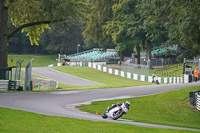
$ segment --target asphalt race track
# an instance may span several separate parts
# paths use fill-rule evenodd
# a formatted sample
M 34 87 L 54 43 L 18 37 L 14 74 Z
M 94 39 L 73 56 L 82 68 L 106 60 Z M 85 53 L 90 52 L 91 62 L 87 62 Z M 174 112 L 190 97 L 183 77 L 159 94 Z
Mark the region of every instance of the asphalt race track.
M 96 115 L 87 113 L 86 112 L 82 112 L 74 108 L 76 105 L 85 104 L 91 103 L 93 101 L 124 98 L 131 97 L 138 97 L 146 95 L 150 95 L 160 93 L 176 90 L 186 87 L 200 85 L 200 83 L 189 83 L 191 84 L 165 85 L 154 85 L 148 86 L 130 87 L 120 88 L 98 89 L 92 90 L 70 91 L 49 92 L 19 93 L 0 93 L 0 107 L 4 107 L 14 109 L 27 111 L 45 115 L 56 116 L 70 117 L 80 119 L 84 119 L 96 121 L 103 121 L 117 123 L 123 123 L 135 125 L 139 126 L 159 128 L 181 129 L 185 130 L 200 131 L 199 129 L 182 128 L 178 127 L 166 126 L 153 124 L 141 123 L 128 120 L 121 119 L 117 120 L 106 119 L 106 120 L 102 119 L 101 116 Z
M 32 69 L 32 73 L 43 77 L 48 78 L 53 80 L 58 81 L 65 84 L 77 86 L 82 86 L 97 85 L 103 85 L 103 84 L 92 81 L 77 77 L 67 74 L 60 72 L 50 68 L 45 68 L 35 67 L 33 68 Z

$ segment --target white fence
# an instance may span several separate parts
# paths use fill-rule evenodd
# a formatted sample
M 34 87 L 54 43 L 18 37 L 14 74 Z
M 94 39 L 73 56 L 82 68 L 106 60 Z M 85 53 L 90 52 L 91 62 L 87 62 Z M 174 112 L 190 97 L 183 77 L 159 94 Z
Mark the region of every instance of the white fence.
M 199 110 L 200 112 L 200 96 L 197 92 L 196 94 L 196 99 L 197 97 L 196 102 L 196 106 L 197 110 Z
M 58 87 L 58 81 L 50 80 L 39 78 L 32 78 L 33 82 L 33 89 L 37 89 L 35 88 L 40 89 L 46 88 L 46 89 L 50 88 L 57 89 Z
M 149 82 L 152 82 L 152 76 L 143 75 L 129 72 L 122 71 L 104 66 L 102 66 L 106 64 L 105 63 L 101 64 L 94 62 L 96 63 L 88 62 L 80 62 L 80 66 L 87 66 L 94 69 L 116 75 L 123 77 L 132 79 L 137 80 Z M 169 84 L 176 84 L 185 83 L 189 83 L 189 75 L 184 74 L 182 77 L 158 77 L 158 79 L 160 83 Z M 48 67 L 52 67 L 55 65 L 51 65 Z M 58 64 L 57 66 L 59 66 Z
M 152 82 L 152 76 L 142 75 L 134 73 L 127 72 L 118 70 L 117 69 L 109 68 L 105 66 L 100 65 L 95 63 L 88 62 L 88 67 L 99 70 L 100 71 L 106 72 L 110 74 L 116 75 L 127 78 L 137 80 L 149 82 Z M 162 83 L 169 84 L 173 84 L 188 83 L 189 81 L 189 76 L 187 75 L 183 75 L 183 77 L 158 77 L 159 82 Z

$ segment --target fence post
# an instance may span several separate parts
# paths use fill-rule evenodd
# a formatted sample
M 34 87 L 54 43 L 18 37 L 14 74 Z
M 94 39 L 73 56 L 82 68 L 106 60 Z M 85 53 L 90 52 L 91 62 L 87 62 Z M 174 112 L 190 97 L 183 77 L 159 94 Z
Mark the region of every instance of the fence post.
M 25 77 L 24 86 L 24 90 L 32 90 L 32 83 L 31 85 L 32 79 L 32 63 L 34 59 L 33 57 L 27 66 L 26 65 L 25 72 Z
M 185 69 L 186 59 L 184 57 L 183 69 L 183 74 L 185 74 Z
M 198 69 L 200 72 L 200 57 L 199 59 Z

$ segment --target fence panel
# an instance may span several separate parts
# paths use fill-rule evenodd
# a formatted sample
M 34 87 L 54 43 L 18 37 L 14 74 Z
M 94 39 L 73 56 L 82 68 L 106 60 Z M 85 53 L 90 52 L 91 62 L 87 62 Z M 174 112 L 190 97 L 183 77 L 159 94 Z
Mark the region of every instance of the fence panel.
M 199 110 L 200 112 L 200 96 L 197 92 L 196 97 L 197 97 L 196 102 L 196 106 L 197 110 Z

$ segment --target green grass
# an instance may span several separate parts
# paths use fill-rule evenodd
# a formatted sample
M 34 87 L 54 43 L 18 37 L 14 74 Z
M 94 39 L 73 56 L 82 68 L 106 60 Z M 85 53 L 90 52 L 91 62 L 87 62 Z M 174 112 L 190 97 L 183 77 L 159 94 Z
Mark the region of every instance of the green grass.
M 128 119 L 140 122 L 151 123 L 166 125 L 178 126 L 182 127 L 199 128 L 200 130 L 200 112 L 193 110 L 189 104 L 189 91 L 197 89 L 199 89 L 198 85 L 197 87 L 192 87 L 181 90 L 164 93 L 160 94 L 142 97 L 129 99 L 131 102 L 131 104 L 129 112 L 121 118 Z M 110 106 L 115 103 L 121 102 L 125 102 L 127 99 L 121 99 L 123 100 L 118 100 L 104 101 L 94 102 L 90 105 L 83 105 L 76 108 L 78 108 L 84 111 L 95 113 L 97 110 L 101 115 L 107 108 L 107 106 Z
M 162 67 L 164 68 L 158 68 L 150 69 L 150 73 L 149 75 L 155 74 L 160 77 L 182 77 L 183 69 L 183 64 L 176 64 L 174 65 L 167 65 Z M 192 70 L 197 69 L 198 69 L 198 65 L 193 64 L 189 64 L 187 65 L 192 66 Z M 187 69 L 189 70 L 191 69 L 187 68 L 186 71 Z
M 33 67 L 46 67 L 51 64 L 58 62 L 56 61 L 57 55 L 8 55 L 8 66 L 16 66 L 16 61 L 20 59 L 25 61 L 22 62 L 22 67 L 24 67 L 29 63 L 32 58 L 34 58 L 33 65 Z
M 109 88 L 120 87 L 137 86 L 146 85 L 150 85 L 153 83 L 144 82 L 136 80 L 134 80 L 110 74 L 100 71 L 87 67 L 74 67 L 67 66 L 63 67 L 55 67 L 54 69 L 59 71 L 62 72 L 79 77 L 93 81 L 104 84 L 106 85 L 85 86 L 78 86 L 80 87 L 74 86 L 70 86 L 68 85 L 66 86 L 62 84 L 60 84 L 61 86 L 59 87 L 63 88 L 70 89 L 70 87 L 74 88 L 75 89 L 80 89 L 103 88 Z
M 176 130 L 166 129 L 159 129 L 153 128 L 139 127 L 131 125 L 125 124 L 120 124 L 101 122 L 97 122 L 86 120 L 82 120 L 70 118 L 61 117 L 47 116 L 23 111 L 13 110 L 4 108 L 0 108 L 0 132 L 3 133 L 114 133 L 118 132 L 125 133 L 194 133 L 191 131 Z

